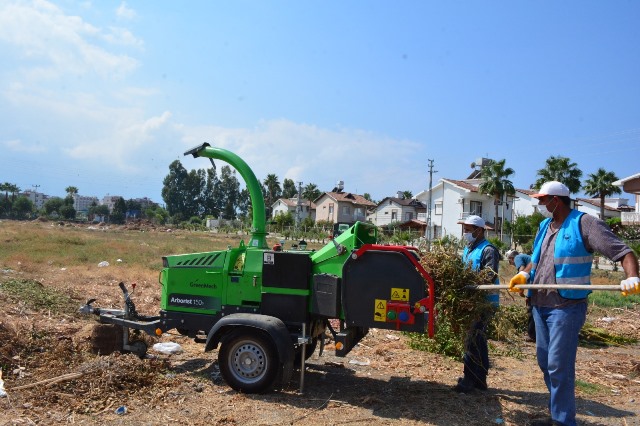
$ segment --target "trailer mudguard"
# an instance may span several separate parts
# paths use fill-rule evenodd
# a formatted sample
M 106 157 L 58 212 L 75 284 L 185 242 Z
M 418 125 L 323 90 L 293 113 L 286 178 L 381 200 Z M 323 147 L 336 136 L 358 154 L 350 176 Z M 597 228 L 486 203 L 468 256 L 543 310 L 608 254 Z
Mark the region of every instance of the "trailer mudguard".
M 205 346 L 205 353 L 217 348 L 224 335 L 236 327 L 247 327 L 262 330 L 269 334 L 272 338 L 276 346 L 281 362 L 286 366 L 290 361 L 292 364 L 294 355 L 292 338 L 288 330 L 283 321 L 275 317 L 266 315 L 246 313 L 235 313 L 224 317 L 217 322 L 209 332 L 207 338 Z

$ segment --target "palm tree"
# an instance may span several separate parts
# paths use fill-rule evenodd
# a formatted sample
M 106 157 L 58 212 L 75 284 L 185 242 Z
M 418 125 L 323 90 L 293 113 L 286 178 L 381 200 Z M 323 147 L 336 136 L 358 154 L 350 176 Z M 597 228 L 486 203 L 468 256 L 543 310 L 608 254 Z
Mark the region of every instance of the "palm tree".
M 268 174 L 266 178 L 264 179 L 263 184 L 265 199 L 265 205 L 267 212 L 267 216 L 270 217 L 273 203 L 280 197 L 282 193 L 280 185 L 278 178 L 276 174 Z
M 318 188 L 316 184 L 310 183 L 304 187 L 302 194 L 302 197 L 308 200 L 312 201 L 318 198 L 322 193 Z
M 12 196 L 12 201 L 15 200 L 15 194 L 19 192 L 20 192 L 20 188 L 16 185 L 6 182 L 2 184 L 0 184 L 0 191 L 4 191 L 5 193 L 5 199 L 8 200 L 8 193 L 11 192 Z
M 65 190 L 66 193 L 70 196 L 72 196 L 78 194 L 79 191 L 77 187 L 73 186 L 68 186 Z
M 547 159 L 545 168 L 541 169 L 537 171 L 538 178 L 532 188 L 539 189 L 545 182 L 552 181 L 558 181 L 566 185 L 569 189 L 571 193 L 577 193 L 581 187 L 580 179 L 582 176 L 582 171 L 578 169 L 576 163 L 572 163 L 568 157 L 557 156 L 559 157 L 552 156 Z
M 498 207 L 501 202 L 504 195 L 515 195 L 515 190 L 512 181 L 508 179 L 509 176 L 515 173 L 513 169 L 505 166 L 506 160 L 504 159 L 499 161 L 491 161 L 488 165 L 483 167 L 481 171 L 481 177 L 482 181 L 478 187 L 479 191 L 483 194 L 490 195 L 494 197 L 495 214 L 496 222 L 498 217 Z M 499 227 L 502 231 L 502 220 Z M 499 231 L 496 228 L 496 233 Z
M 604 168 L 599 168 L 595 174 L 589 174 L 589 179 L 585 180 L 584 190 L 586 194 L 592 197 L 600 197 L 600 218 L 604 221 L 605 199 L 606 197 L 613 194 L 621 194 L 621 189 L 617 186 L 613 185 L 613 182 L 617 181 L 618 177 L 612 172 L 607 172 Z

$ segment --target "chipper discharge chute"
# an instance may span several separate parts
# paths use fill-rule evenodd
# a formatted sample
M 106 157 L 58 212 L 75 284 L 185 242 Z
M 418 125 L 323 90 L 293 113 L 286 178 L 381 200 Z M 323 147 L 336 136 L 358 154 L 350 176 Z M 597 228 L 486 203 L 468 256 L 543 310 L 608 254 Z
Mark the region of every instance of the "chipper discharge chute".
M 245 181 L 251 197 L 253 216 L 251 235 L 248 244 L 241 242 L 238 247 L 220 251 L 164 256 L 160 279 L 162 290 L 160 311 L 157 317 L 134 318 L 135 307 L 128 296 L 126 300 L 132 305 L 125 311 L 103 311 L 89 305 L 84 309 L 98 314 L 101 322 L 158 335 L 173 329 L 205 344 L 205 351 L 218 349 L 218 360 L 222 377 L 234 389 L 245 392 L 262 392 L 288 383 L 295 365 L 304 373 L 304 362 L 319 345 L 322 354 L 325 336 L 330 333 L 335 343 L 335 356 L 345 356 L 368 332 L 369 328 L 376 328 L 434 334 L 434 282 L 420 264 L 417 249 L 405 246 L 377 245 L 377 228 L 370 223 L 357 222 L 319 250 L 272 250 L 267 246 L 264 201 L 260 184 L 247 164 L 235 154 L 205 143 L 188 151 L 184 155 L 224 160 L 237 169 Z M 136 353 L 144 355 L 138 347 Z

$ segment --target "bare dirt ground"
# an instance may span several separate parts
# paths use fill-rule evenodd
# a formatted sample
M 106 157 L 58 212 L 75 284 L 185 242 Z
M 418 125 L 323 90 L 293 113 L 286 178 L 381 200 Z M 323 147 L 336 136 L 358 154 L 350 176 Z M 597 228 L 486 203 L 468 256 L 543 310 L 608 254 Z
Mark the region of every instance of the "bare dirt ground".
M 4 297 L 0 299 L 0 361 L 7 398 L 0 398 L 0 425 L 61 424 L 109 425 L 242 425 L 359 425 L 528 425 L 533 419 L 546 417 L 547 392 L 535 360 L 535 345 L 524 340 L 515 347 L 492 341 L 491 368 L 488 381 L 489 391 L 459 395 L 451 390 L 462 371 L 461 363 L 442 356 L 410 349 L 406 337 L 399 332 L 375 329 L 345 358 L 334 357 L 330 342 L 321 358 L 316 351 L 308 361 L 304 376 L 304 391 L 300 393 L 300 371 L 296 370 L 290 384 L 282 390 L 260 395 L 245 395 L 232 390 L 221 380 L 216 364 L 217 352 L 203 353 L 203 346 L 176 334 L 166 334 L 151 343 L 162 341 L 178 342 L 184 350 L 181 354 L 165 355 L 150 350 L 147 358 L 142 360 L 131 354 L 93 355 L 89 338 L 96 323 L 94 318 L 79 316 L 72 312 L 53 312 L 30 308 L 28 304 Z M 577 396 L 579 422 L 583 425 L 640 425 L 640 346 L 636 344 L 621 347 L 579 348 L 576 376 L 581 383 Z M 46 266 L 0 270 L 0 281 L 30 279 L 39 281 L 44 288 L 56 288 L 70 294 L 79 307 L 89 296 L 98 298 L 97 306 L 121 306 L 117 281 L 129 279 L 108 268 L 92 269 L 81 267 L 60 268 Z M 628 337 L 640 338 L 640 308 L 613 310 L 590 315 L 589 321 L 598 326 Z M 153 276 L 139 285 L 134 296 L 139 313 L 157 314 L 160 290 Z M 115 414 L 121 408 L 126 406 L 126 414 Z M 502 354 L 520 353 L 519 358 Z

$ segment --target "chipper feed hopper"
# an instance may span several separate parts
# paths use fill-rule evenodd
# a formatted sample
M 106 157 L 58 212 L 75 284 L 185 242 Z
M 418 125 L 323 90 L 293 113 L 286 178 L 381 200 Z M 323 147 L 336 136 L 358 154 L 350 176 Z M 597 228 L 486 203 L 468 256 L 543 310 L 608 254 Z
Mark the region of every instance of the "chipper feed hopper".
M 319 347 L 322 354 L 326 332 L 332 335 L 336 356 L 344 356 L 373 328 L 434 334 L 434 283 L 419 262 L 419 254 L 414 247 L 377 245 L 377 229 L 373 224 L 358 222 L 318 250 L 271 250 L 266 241 L 265 208 L 261 187 L 253 172 L 243 160 L 231 152 L 204 144 L 188 151 L 184 154 L 222 160 L 235 168 L 242 176 L 250 193 L 253 214 L 252 233 L 247 245 L 242 240 L 238 247 L 220 251 L 165 256 L 159 279 L 162 290 L 159 316 L 147 317 L 138 315 L 124 285 L 125 305 L 123 310 L 93 308 L 89 303 L 84 309 L 98 315 L 102 323 L 123 326 L 123 349 L 144 356 L 147 347 L 140 341 L 129 342 L 129 330 L 141 330 L 154 336 L 173 329 L 204 344 L 205 352 L 218 349 L 218 360 L 222 378 L 234 389 L 249 393 L 261 392 L 287 384 L 295 367 L 299 367 Z

